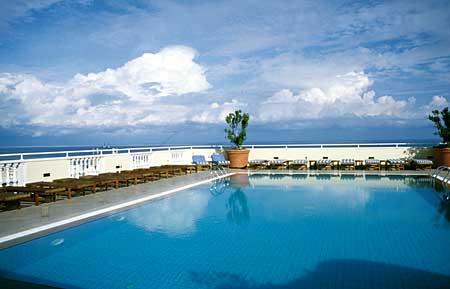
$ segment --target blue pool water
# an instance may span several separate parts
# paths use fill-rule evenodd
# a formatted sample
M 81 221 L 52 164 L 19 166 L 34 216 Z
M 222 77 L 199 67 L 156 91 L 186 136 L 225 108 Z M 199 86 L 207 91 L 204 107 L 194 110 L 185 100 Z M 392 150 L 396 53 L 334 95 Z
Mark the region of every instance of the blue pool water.
M 197 187 L 149 204 L 0 251 L 0 273 L 2 277 L 68 288 L 374 288 L 450 288 L 450 209 L 440 199 L 426 178 L 390 176 L 340 177 L 323 175 L 317 176 L 255 175 L 247 179 L 245 174 L 232 179 L 229 183 Z

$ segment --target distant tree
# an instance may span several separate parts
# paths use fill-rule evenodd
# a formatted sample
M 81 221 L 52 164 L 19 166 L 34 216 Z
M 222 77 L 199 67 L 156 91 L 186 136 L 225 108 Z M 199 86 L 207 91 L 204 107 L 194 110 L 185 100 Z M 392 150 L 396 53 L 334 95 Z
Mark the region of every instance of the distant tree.
M 442 142 L 448 147 L 450 146 L 450 112 L 448 106 L 441 111 L 437 110 L 433 110 L 432 112 L 433 113 L 428 116 L 428 119 L 432 121 L 435 125 L 437 131 L 435 134 L 440 136 L 442 138 Z

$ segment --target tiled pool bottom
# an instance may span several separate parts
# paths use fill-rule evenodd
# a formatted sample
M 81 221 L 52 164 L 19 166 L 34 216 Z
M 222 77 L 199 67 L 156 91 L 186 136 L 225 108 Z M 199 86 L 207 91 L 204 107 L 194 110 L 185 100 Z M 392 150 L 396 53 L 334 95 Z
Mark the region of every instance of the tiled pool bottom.
M 197 187 L 149 204 L 0 251 L 0 273 L 3 277 L 68 288 L 341 288 L 449 288 L 450 280 L 450 209 L 442 204 L 427 180 L 423 178 L 392 176 L 387 177 L 369 176 L 362 178 L 350 176 L 335 177 L 328 175 L 309 176 L 262 175 L 237 175 L 227 184 Z

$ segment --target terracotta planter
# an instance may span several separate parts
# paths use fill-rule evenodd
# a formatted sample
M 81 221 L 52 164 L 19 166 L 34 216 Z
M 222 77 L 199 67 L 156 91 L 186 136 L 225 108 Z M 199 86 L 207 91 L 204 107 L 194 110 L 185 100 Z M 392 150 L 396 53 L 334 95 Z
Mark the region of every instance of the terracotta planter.
M 450 148 L 434 148 L 433 150 L 434 158 L 434 162 L 436 166 L 449 166 L 450 168 Z
M 230 162 L 230 168 L 246 168 L 248 165 L 248 160 L 249 150 L 242 149 L 240 150 L 226 150 L 227 155 Z

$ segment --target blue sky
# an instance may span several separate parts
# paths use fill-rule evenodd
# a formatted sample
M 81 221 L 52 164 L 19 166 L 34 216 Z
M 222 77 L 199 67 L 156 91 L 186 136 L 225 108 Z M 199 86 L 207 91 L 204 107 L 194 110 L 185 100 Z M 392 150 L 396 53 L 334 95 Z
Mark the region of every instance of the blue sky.
M 251 114 L 248 142 L 326 142 L 426 140 L 435 138 L 432 124 L 425 118 L 432 109 L 448 106 L 450 77 L 450 1 L 175 1 L 18 0 L 0 2 L 0 145 L 137 144 L 224 143 L 224 117 L 230 111 L 241 109 Z

